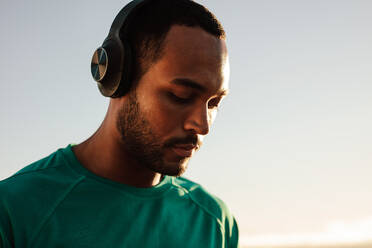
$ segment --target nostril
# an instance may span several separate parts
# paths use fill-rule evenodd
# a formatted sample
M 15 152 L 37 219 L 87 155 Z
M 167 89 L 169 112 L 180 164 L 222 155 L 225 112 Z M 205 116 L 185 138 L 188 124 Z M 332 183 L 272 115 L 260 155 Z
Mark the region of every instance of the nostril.
M 210 120 L 209 116 L 208 109 L 204 107 L 205 108 L 199 108 L 194 110 L 186 120 L 185 123 L 185 130 L 189 132 L 192 132 L 196 134 L 205 135 L 209 133 Z

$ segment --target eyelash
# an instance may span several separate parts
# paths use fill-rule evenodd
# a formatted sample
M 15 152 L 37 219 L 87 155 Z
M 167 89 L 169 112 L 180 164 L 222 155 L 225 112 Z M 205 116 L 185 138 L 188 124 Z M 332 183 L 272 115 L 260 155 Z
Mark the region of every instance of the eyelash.
M 188 104 L 192 102 L 194 97 L 192 96 L 188 98 L 185 98 L 179 97 L 176 95 L 170 92 L 169 91 L 168 95 L 171 100 L 176 103 L 179 104 L 183 105 L 184 104 Z M 208 107 L 212 109 L 218 109 L 219 107 L 219 103 L 220 101 L 216 99 L 213 99 L 208 103 Z M 216 103 L 213 103 L 214 102 Z
M 169 91 L 168 95 L 171 99 L 174 102 L 180 104 L 185 104 L 190 103 L 193 99 L 193 97 L 185 98 L 178 97 L 178 96 L 170 92 Z

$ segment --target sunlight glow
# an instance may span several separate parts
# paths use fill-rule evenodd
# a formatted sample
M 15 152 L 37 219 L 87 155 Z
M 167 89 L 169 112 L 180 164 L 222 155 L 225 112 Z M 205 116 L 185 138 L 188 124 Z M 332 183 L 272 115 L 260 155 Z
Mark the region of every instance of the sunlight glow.
M 352 222 L 338 221 L 329 223 L 323 232 L 313 233 L 301 233 L 279 234 L 274 234 L 260 235 L 251 237 L 247 236 L 241 238 L 241 244 L 245 246 L 272 246 L 295 245 L 332 245 L 353 244 L 372 241 L 372 215 L 362 220 Z

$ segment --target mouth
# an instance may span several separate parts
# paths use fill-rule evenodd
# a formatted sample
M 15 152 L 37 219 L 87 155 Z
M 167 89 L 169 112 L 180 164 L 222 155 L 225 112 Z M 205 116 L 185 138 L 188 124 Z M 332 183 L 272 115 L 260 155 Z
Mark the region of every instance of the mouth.
M 198 147 L 192 144 L 178 144 L 174 146 L 173 145 L 172 149 L 178 156 L 183 157 L 191 157 L 197 148 Z

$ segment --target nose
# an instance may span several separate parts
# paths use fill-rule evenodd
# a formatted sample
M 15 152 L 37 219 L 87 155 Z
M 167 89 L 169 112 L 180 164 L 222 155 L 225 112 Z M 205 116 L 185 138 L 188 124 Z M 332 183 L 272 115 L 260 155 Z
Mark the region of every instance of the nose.
M 191 111 L 184 124 L 184 128 L 185 130 L 196 134 L 205 135 L 209 133 L 210 121 L 211 118 L 209 113 L 208 106 L 202 106 L 198 108 L 196 108 Z

